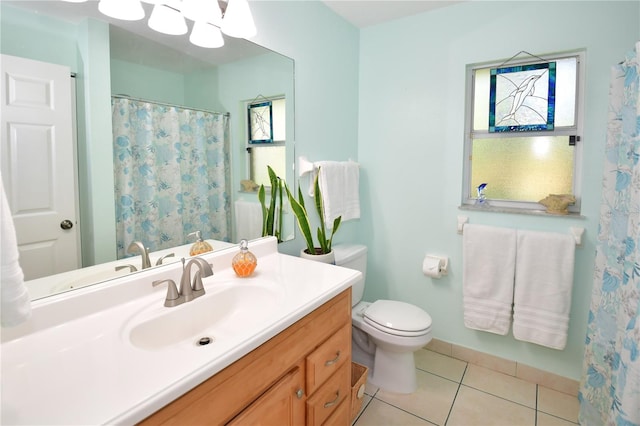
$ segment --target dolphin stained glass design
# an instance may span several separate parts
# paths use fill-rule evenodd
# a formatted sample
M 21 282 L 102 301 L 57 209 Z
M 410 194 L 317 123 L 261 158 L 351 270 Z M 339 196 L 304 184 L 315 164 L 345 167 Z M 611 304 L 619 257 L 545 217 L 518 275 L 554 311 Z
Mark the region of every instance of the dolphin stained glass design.
M 550 130 L 554 130 L 556 75 L 556 62 L 551 62 L 531 64 L 490 69 L 490 93 L 489 132 L 516 132 Z

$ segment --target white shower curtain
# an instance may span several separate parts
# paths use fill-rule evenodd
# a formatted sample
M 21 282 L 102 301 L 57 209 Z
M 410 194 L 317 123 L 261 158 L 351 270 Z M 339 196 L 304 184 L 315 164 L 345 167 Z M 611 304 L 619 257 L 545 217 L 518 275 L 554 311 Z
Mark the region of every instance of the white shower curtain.
M 597 246 L 593 293 L 588 323 L 583 373 L 579 395 L 580 405 L 579 420 L 581 425 L 588 426 L 612 425 L 640 426 L 640 222 L 640 45 L 638 41 L 635 51 L 628 54 L 624 62 L 613 68 L 610 92 L 609 118 L 600 223 L 597 239 Z
M 231 213 L 229 195 L 230 165 L 229 160 L 229 115 L 188 109 L 119 97 L 112 97 L 112 118 L 113 122 L 117 252 L 118 258 L 126 257 L 128 245 L 134 241 L 140 241 L 152 251 L 185 244 L 189 233 L 200 230 L 203 238 L 230 241 Z

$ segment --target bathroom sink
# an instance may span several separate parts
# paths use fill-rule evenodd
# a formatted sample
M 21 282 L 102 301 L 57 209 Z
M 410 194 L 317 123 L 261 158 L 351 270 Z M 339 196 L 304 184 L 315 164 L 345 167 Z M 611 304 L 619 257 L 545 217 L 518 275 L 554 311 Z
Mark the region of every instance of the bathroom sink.
M 136 347 L 147 350 L 159 350 L 173 346 L 184 345 L 195 347 L 213 345 L 225 339 L 251 330 L 277 312 L 284 298 L 279 286 L 271 282 L 257 280 L 251 283 L 239 283 L 235 280 L 222 284 L 216 284 L 214 290 L 207 289 L 206 294 L 190 302 L 174 307 L 152 307 L 148 313 L 144 311 L 132 318 L 127 328 L 129 341 Z

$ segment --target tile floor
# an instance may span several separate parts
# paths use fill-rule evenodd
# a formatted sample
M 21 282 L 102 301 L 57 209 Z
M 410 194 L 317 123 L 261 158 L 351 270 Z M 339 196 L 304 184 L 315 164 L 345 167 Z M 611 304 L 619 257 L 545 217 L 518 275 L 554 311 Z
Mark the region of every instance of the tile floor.
M 577 424 L 578 408 L 577 398 L 530 382 L 440 354 L 423 348 L 416 353 L 418 389 L 413 395 L 402 395 L 385 392 L 367 383 L 363 406 L 353 426 L 407 426 L 411 425 L 484 426 L 494 425 L 515 426 L 569 426 Z

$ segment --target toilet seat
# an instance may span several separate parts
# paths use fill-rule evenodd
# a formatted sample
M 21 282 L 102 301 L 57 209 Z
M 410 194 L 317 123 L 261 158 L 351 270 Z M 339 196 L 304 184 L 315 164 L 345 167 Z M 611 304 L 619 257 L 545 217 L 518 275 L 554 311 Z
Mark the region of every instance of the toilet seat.
M 394 335 L 399 336 L 411 337 L 424 335 L 430 332 L 432 321 L 430 315 L 415 305 L 397 301 L 385 300 L 378 300 L 367 307 L 363 313 L 364 321 L 368 324 L 383 332 Z

